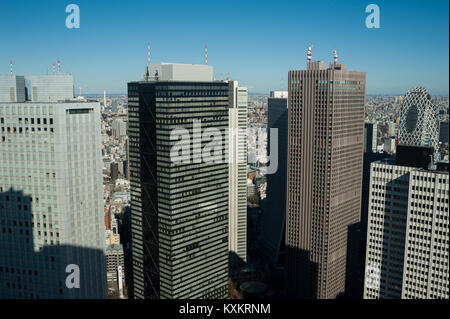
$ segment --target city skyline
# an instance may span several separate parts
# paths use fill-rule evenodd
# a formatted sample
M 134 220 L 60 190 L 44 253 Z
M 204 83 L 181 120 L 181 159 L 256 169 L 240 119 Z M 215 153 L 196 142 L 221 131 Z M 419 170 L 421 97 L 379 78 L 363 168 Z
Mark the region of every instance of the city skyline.
M 301 309 L 300 301 L 278 307 L 279 299 L 449 299 L 449 55 L 448 2 L 436 0 L 430 4 L 417 0 L 342 1 L 218 2 L 205 1 L 127 2 L 112 0 L 65 2 L 54 0 L 37 3 L 27 0 L 18 5 L 9 0 L 0 10 L 2 45 L 0 52 L 0 299 L 150 299 L 158 306 L 158 299 L 187 299 L 182 306 L 166 307 L 162 313 L 214 317 L 213 313 L 275 314 L 282 308 Z M 209 305 L 208 299 L 223 299 Z
M 90 94 L 109 93 L 126 94 L 126 83 L 140 77 L 147 60 L 147 42 L 151 41 L 151 62 L 174 62 L 204 64 L 204 46 L 208 45 L 208 64 L 215 66 L 215 79 L 224 79 L 228 75 L 250 89 L 248 94 L 287 89 L 287 70 L 306 67 L 306 52 L 309 45 L 313 44 L 312 60 L 332 62 L 332 50 L 337 50 L 340 63 L 351 63 L 354 69 L 364 69 L 367 73 L 367 94 L 401 95 L 411 87 L 425 86 L 432 95 L 448 95 L 448 2 L 434 2 L 432 6 L 423 6 L 420 1 L 377 1 L 380 11 L 380 29 L 368 29 L 365 25 L 367 2 L 351 1 L 340 4 L 327 1 L 319 3 L 281 3 L 274 6 L 269 2 L 257 3 L 238 3 L 230 2 L 222 7 L 205 2 L 187 3 L 176 1 L 170 4 L 144 4 L 134 5 L 115 1 L 90 3 L 78 0 L 80 11 L 80 29 L 68 29 L 65 25 L 67 3 L 49 1 L 44 5 L 26 1 L 20 11 L 14 3 L 6 3 L 0 15 L 0 30 L 14 30 L 3 34 L 3 43 L 7 49 L 0 52 L 0 74 L 9 74 L 9 60 L 13 61 L 14 74 L 51 74 L 53 63 L 61 59 L 61 72 L 73 74 L 76 79 L 75 91 Z M 167 19 L 168 7 L 171 12 Z

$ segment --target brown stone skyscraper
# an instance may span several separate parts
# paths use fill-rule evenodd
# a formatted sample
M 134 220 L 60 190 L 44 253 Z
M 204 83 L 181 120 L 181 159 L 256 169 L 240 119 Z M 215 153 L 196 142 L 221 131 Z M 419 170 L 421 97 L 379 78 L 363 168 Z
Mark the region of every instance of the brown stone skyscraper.
M 345 291 L 347 260 L 351 260 L 347 244 L 350 232 L 360 221 L 360 215 L 363 151 L 365 84 L 366 76 L 364 72 L 347 71 L 346 65 L 334 63 L 329 66 L 323 62 L 308 62 L 307 70 L 289 71 L 288 119 L 287 213 L 286 226 L 286 246 L 287 250 L 286 281 L 288 297 L 299 298 L 335 298 Z

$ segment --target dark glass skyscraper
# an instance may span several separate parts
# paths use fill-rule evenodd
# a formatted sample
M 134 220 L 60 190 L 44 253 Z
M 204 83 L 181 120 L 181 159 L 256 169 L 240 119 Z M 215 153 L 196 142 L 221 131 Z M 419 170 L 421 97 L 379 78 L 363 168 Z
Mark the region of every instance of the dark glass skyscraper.
M 202 161 L 201 149 L 210 141 L 203 136 L 200 150 L 193 146 L 193 141 L 200 141 L 201 134 L 195 130 L 193 120 L 200 121 L 202 131 L 213 127 L 219 129 L 223 137 L 228 126 L 228 83 L 212 81 L 149 81 L 133 82 L 128 84 L 128 91 L 131 197 L 134 292 L 135 298 L 226 298 L 228 294 L 227 284 L 228 266 L 228 164 L 225 158 L 226 143 L 221 144 L 220 149 L 224 155 L 220 163 Z M 184 164 L 171 162 L 171 149 L 179 140 L 170 139 L 171 131 L 177 128 L 185 128 L 189 133 L 190 163 Z M 200 157 L 200 162 L 195 161 Z
M 266 206 L 262 215 L 260 241 L 262 245 L 262 250 L 269 259 L 273 262 L 280 262 L 279 258 L 284 246 L 285 225 L 286 213 L 286 175 L 287 153 L 288 112 L 287 105 L 287 97 L 268 97 L 268 126 L 269 130 L 273 128 L 278 130 L 278 170 L 273 174 L 267 174 L 267 193 Z M 268 143 L 274 142 L 269 135 Z M 267 148 L 270 150 L 270 143 Z

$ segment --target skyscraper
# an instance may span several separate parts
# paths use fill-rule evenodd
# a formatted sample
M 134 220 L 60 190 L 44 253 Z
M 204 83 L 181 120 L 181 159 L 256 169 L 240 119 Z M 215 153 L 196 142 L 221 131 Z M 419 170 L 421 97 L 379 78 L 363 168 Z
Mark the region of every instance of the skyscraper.
M 286 211 L 286 189 L 287 185 L 286 178 L 287 151 L 288 115 L 287 100 L 288 92 L 272 92 L 268 100 L 268 129 L 278 129 L 278 170 L 273 174 L 267 174 L 267 196 L 265 208 L 262 214 L 261 221 L 261 226 L 260 241 L 262 245 L 262 250 L 269 259 L 273 262 L 278 262 L 284 246 Z M 269 130 L 268 149 L 270 149 L 271 138 Z
M 353 296 L 359 299 L 363 298 L 364 278 L 365 255 L 367 232 L 368 210 L 369 205 L 370 183 L 370 167 L 371 163 L 393 156 L 384 152 L 377 152 L 377 124 L 373 123 L 365 123 L 365 143 L 363 165 L 363 179 L 362 186 L 361 209 L 361 218 L 360 227 L 361 231 L 360 242 L 360 255 L 358 259 L 358 273 L 353 277 L 358 279 L 353 290 L 355 293 Z
M 175 71 L 166 77 L 164 68 L 155 71 L 160 65 L 148 65 L 146 72 L 146 81 L 128 83 L 129 144 L 133 259 L 133 275 L 134 297 L 139 298 L 226 298 L 229 294 L 227 289 L 229 249 L 228 244 L 229 166 L 226 154 L 226 145 L 222 142 L 216 145 L 217 161 L 205 161 L 205 148 L 210 142 L 209 131 L 217 129 L 223 137 L 229 126 L 229 83 L 213 81 L 211 67 L 202 65 L 176 65 L 171 68 L 182 69 L 181 73 Z M 188 152 L 181 152 L 187 162 L 173 162 L 174 148 L 181 144 Z M 177 129 L 189 136 L 189 141 L 181 140 L 171 134 Z
M 447 121 L 441 121 L 439 124 L 439 130 L 440 128 L 439 135 L 439 141 L 444 144 L 447 143 L 448 145 L 449 141 L 449 122 Z
M 117 138 L 119 138 L 127 135 L 127 123 L 120 119 L 121 118 L 113 120 L 112 125 L 112 135 Z
M 71 100 L 59 101 L 51 97 L 52 102 L 0 101 L 0 296 L 8 298 L 106 298 L 106 292 L 105 245 L 103 215 L 102 173 L 100 131 L 100 116 L 99 103 L 73 100 L 73 95 Z M 70 288 L 65 282 L 74 266 L 79 268 L 80 288 Z M 21 81 L 22 88 L 17 87 L 15 92 L 25 92 L 24 81 Z M 49 93 L 53 88 L 45 88 Z
M 229 128 L 230 130 L 228 143 L 229 165 L 229 236 L 230 266 L 233 267 L 238 265 L 247 261 L 247 125 L 248 95 L 246 87 L 239 87 L 237 81 L 229 81 Z
M 399 144 L 415 146 L 431 146 L 434 150 L 435 161 L 439 161 L 439 133 L 438 110 L 436 106 L 433 103 L 430 95 L 424 87 L 417 87 L 409 90 L 406 94 L 402 104 L 400 125 Z
M 423 168 L 423 163 L 431 160 L 426 153 L 417 148 L 406 153 L 407 161 L 400 159 L 397 152 L 397 163 L 390 161 L 381 161 L 371 164 L 371 184 L 369 202 L 369 212 L 364 297 L 368 299 L 380 299 L 419 298 L 424 299 L 449 298 L 449 189 L 449 172 Z M 420 156 L 415 168 L 410 158 Z M 399 163 L 406 162 L 410 165 L 402 167 Z M 425 158 L 421 159 L 422 153 Z
M 377 124 L 375 123 L 370 123 L 366 122 L 364 125 L 364 152 L 374 153 L 377 152 Z
M 289 71 L 288 118 L 287 210 L 286 229 L 287 262 L 286 267 L 286 280 L 288 296 L 306 298 L 335 298 L 345 291 L 348 240 L 350 229 L 360 221 L 361 189 L 364 137 L 365 72 L 347 71 L 346 65 L 335 63 L 328 66 L 323 62 L 308 62 L 307 70 Z

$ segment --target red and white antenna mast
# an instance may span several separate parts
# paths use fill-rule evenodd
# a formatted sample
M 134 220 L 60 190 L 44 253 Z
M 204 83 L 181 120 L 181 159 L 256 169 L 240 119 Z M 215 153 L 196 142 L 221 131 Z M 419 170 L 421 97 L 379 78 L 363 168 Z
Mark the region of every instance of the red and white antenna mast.
M 150 42 L 148 42 L 148 66 L 150 63 Z
M 61 70 L 60 65 L 60 60 L 57 60 L 58 68 L 58 74 L 59 74 Z
M 308 47 L 307 60 L 309 62 L 311 62 L 312 54 L 313 45 L 312 45 Z
M 53 63 L 52 66 L 52 73 L 54 76 L 55 72 L 55 63 Z
M 205 63 L 207 66 L 207 45 L 205 45 Z
M 10 62 L 10 74 L 13 75 L 13 63 L 11 59 Z
M 338 51 L 334 50 L 333 51 L 334 64 L 337 64 L 338 62 L 338 57 L 337 52 Z

